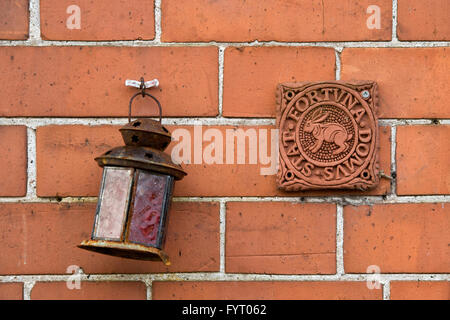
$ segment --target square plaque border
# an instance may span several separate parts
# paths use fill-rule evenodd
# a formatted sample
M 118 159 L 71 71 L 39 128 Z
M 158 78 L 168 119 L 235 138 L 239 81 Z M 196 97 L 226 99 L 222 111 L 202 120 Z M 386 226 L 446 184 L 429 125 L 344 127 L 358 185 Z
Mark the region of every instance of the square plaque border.
M 279 129 L 279 163 L 277 175 L 277 187 L 281 190 L 290 192 L 314 190 L 359 190 L 364 191 L 375 188 L 379 183 L 379 175 L 380 171 L 379 158 L 379 143 L 378 108 L 379 99 L 378 96 L 378 87 L 376 81 L 366 80 L 350 81 L 335 80 L 331 81 L 299 82 L 287 82 L 278 84 L 276 94 L 276 128 Z M 309 181 L 303 180 L 295 171 L 292 179 L 289 175 L 289 171 L 293 171 L 288 166 L 292 167 L 292 163 L 287 163 L 288 157 L 283 150 L 284 146 L 283 130 L 280 126 L 283 119 L 283 114 L 291 101 L 301 93 L 305 91 L 310 87 L 315 86 L 323 87 L 327 85 L 345 87 L 360 95 L 359 99 L 363 99 L 366 103 L 373 116 L 373 128 L 372 139 L 374 139 L 374 144 L 371 150 L 373 150 L 367 162 L 363 167 L 369 177 L 364 179 L 359 176 L 342 183 L 323 185 Z M 363 97 L 367 92 L 369 92 L 369 97 Z M 341 96 L 345 99 L 338 101 L 345 101 L 346 96 Z

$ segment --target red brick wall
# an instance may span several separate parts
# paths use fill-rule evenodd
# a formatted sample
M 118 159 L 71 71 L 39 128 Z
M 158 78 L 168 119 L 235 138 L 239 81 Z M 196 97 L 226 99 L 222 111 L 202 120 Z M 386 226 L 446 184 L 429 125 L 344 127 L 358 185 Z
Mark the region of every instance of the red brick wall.
M 448 19 L 450 4 L 448 0 L 307 0 L 187 1 L 165 0 L 116 1 L 58 0 L 6 0 L 0 2 L 0 221 L 0 299 L 450 299 L 450 85 L 450 26 Z M 158 262 L 141 262 L 100 255 L 75 248 L 90 235 L 102 171 L 92 158 L 123 142 L 117 129 L 127 122 L 128 100 L 135 90 L 124 86 L 125 79 L 137 79 L 142 75 L 148 80 L 158 77 L 161 86 L 151 90 L 162 103 L 164 122 L 171 131 L 182 128 L 194 135 L 196 124 L 223 133 L 230 129 L 274 130 L 275 126 L 275 88 L 279 82 L 327 80 L 374 80 L 379 84 L 380 166 L 385 176 L 377 188 L 368 192 L 343 191 L 287 193 L 276 190 L 275 175 L 260 175 L 261 164 L 184 164 L 188 176 L 176 185 L 165 249 L 172 259 L 170 268 Z M 132 112 L 139 116 L 156 116 L 146 102 L 138 99 Z M 379 271 L 380 288 L 373 288 L 373 270 Z M 83 271 L 79 277 L 72 275 L 74 265 Z M 80 23 L 72 19 L 79 9 Z

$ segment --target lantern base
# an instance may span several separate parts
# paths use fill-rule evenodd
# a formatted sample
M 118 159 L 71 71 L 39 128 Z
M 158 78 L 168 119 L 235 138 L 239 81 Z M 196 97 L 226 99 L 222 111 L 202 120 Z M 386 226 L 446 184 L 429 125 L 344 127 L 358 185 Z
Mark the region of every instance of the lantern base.
M 78 246 L 79 248 L 104 254 L 133 259 L 141 260 L 154 261 L 161 261 L 167 266 L 171 264 L 168 255 L 162 250 L 155 248 L 132 243 L 128 243 L 118 242 L 103 240 L 85 240 Z

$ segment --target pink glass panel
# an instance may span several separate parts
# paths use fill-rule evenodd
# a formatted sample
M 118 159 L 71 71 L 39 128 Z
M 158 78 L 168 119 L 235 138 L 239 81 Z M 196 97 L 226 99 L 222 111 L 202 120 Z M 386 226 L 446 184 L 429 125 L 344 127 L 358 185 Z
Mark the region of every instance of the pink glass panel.
M 113 240 L 120 240 L 122 233 L 127 212 L 132 180 L 133 169 L 126 169 L 110 167 L 104 167 L 104 178 L 99 201 L 101 201 L 97 218 L 97 223 L 94 237 L 99 238 Z
M 129 241 L 146 245 L 156 245 L 158 238 L 158 233 L 160 224 L 161 214 L 164 198 L 167 176 L 150 174 L 143 171 L 139 171 L 137 182 L 136 191 L 132 216 L 130 226 L 128 238 Z

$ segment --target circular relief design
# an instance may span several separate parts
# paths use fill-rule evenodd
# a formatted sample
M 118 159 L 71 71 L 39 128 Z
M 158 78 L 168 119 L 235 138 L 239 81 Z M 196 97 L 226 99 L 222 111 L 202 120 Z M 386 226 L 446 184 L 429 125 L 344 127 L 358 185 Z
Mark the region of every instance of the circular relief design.
M 321 103 L 314 105 L 304 112 L 297 125 L 297 130 L 298 136 L 297 143 L 300 151 L 306 159 L 318 166 L 326 166 L 335 165 L 346 160 L 356 147 L 358 131 L 356 123 L 349 111 L 343 106 L 336 103 L 329 102 L 324 104 Z
M 281 185 L 287 190 L 329 188 L 361 188 L 377 183 L 375 169 L 376 155 L 376 144 L 378 132 L 375 115 L 372 109 L 373 100 L 364 100 L 361 96 L 360 92 L 346 86 L 334 83 L 315 84 L 296 91 L 292 89 L 283 92 L 284 99 L 279 117 L 280 134 L 281 178 Z

